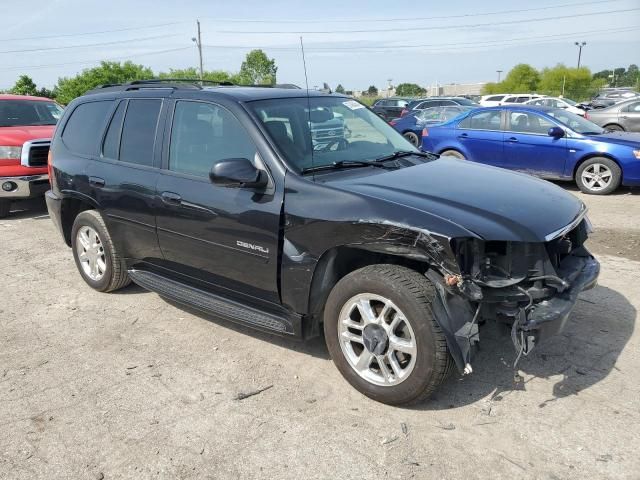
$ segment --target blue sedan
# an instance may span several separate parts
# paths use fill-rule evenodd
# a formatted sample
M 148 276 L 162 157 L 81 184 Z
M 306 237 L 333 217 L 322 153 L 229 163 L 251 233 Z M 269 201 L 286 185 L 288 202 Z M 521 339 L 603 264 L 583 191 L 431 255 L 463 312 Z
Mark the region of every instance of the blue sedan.
M 414 110 L 403 117 L 388 122 L 411 143 L 416 147 L 420 147 L 422 131 L 425 126 L 432 124 L 444 122 L 452 119 L 463 113 L 476 108 L 472 106 L 458 106 L 444 106 L 427 108 L 422 110 Z
M 619 185 L 640 186 L 640 134 L 621 132 L 608 132 L 588 120 L 561 109 L 515 105 L 474 109 L 445 123 L 426 127 L 422 133 L 422 150 L 524 172 L 547 179 L 575 181 L 581 191 L 591 194 L 608 194 L 617 189 Z

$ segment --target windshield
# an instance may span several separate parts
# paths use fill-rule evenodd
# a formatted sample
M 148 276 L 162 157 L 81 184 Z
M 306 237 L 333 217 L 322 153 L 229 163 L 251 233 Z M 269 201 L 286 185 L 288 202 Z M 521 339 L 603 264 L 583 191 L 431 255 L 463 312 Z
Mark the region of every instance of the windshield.
M 577 133 L 582 134 L 599 134 L 604 133 L 604 129 L 590 121 L 585 119 L 582 117 L 562 109 L 555 109 L 545 112 L 567 126 Z
M 574 106 L 578 103 L 572 100 L 567 98 L 563 98 L 562 100 L 566 103 L 570 105 L 570 106 Z
M 369 161 L 401 151 L 419 152 L 413 146 L 383 120 L 357 101 L 342 97 L 303 97 L 265 100 L 249 102 L 248 106 L 262 122 L 270 136 L 289 165 L 300 172 L 305 169 L 342 162 Z
M 0 127 L 23 126 L 48 125 L 55 125 L 62 114 L 62 108 L 54 102 L 31 100 L 0 100 Z
M 456 98 L 455 101 L 458 104 L 464 106 L 475 106 L 479 105 L 475 102 L 471 100 L 464 98 L 460 97 L 462 98 Z

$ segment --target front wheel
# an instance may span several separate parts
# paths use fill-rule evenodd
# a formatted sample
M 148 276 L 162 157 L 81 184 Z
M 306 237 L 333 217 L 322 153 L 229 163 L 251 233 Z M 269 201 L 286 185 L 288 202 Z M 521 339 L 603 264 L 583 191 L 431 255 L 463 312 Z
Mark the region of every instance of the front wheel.
M 582 192 L 589 194 L 603 195 L 611 193 L 617 189 L 621 181 L 621 168 L 612 160 L 607 158 L 596 157 L 587 160 L 581 164 L 576 173 L 575 181 L 577 185 Z
M 403 134 L 404 138 L 408 140 L 413 146 L 418 147 L 420 146 L 420 139 L 416 133 L 414 132 L 408 131 Z
M 605 130 L 615 132 L 621 131 L 625 131 L 625 130 L 622 126 L 615 124 L 609 124 L 611 125 L 606 125 L 604 128 Z
M 443 332 L 433 317 L 431 304 L 436 294 L 434 287 L 424 275 L 404 267 L 383 264 L 365 267 L 348 274 L 337 283 L 330 294 L 325 307 L 324 318 L 325 339 L 331 356 L 337 368 L 349 383 L 366 396 L 384 403 L 396 405 L 421 401 L 427 398 L 444 380 L 452 369 L 453 361 L 449 353 Z
M 466 160 L 466 157 L 460 152 L 456 150 L 451 149 L 449 150 L 445 150 L 439 155 L 444 156 L 449 156 L 457 158 L 461 160 Z

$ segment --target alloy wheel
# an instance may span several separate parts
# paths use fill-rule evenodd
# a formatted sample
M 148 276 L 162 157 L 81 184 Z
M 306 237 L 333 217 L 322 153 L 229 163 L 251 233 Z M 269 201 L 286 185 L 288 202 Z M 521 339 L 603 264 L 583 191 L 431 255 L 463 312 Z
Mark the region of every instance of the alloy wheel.
M 92 227 L 86 226 L 82 226 L 78 231 L 76 237 L 76 247 L 79 262 L 85 275 L 94 281 L 98 281 L 102 279 L 106 271 L 106 257 L 103 244 L 97 232 Z
M 613 178 L 612 171 L 606 165 L 599 163 L 593 163 L 584 169 L 581 175 L 582 182 L 588 189 L 595 192 L 603 190 L 609 186 Z

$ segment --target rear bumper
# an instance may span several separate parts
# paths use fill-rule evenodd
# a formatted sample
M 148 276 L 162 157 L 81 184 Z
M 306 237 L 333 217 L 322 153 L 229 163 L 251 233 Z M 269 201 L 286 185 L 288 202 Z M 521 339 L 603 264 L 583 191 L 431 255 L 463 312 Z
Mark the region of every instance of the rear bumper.
M 63 232 L 61 215 L 62 199 L 55 194 L 52 190 L 48 190 L 45 194 L 45 198 L 48 212 L 51 219 L 56 226 L 58 230 L 64 238 L 64 232 Z
M 30 198 L 42 195 L 50 188 L 49 183 L 49 179 L 47 174 L 12 177 L 0 177 L 0 199 L 23 199 Z

